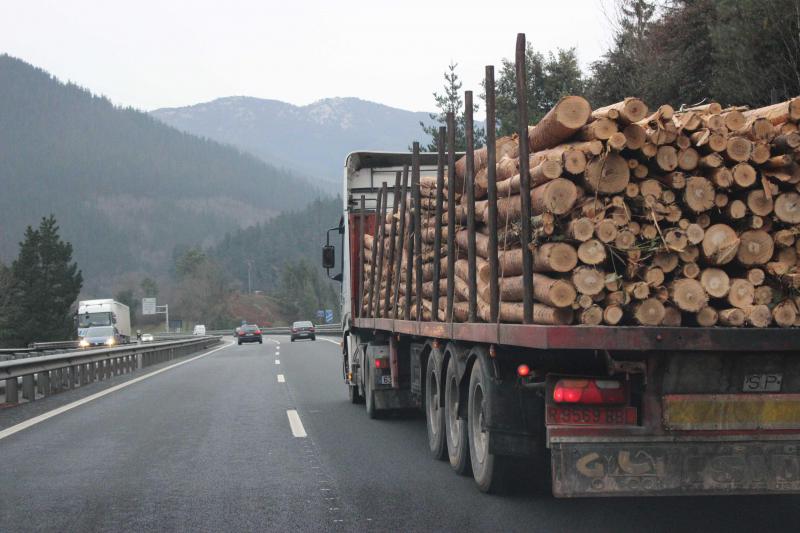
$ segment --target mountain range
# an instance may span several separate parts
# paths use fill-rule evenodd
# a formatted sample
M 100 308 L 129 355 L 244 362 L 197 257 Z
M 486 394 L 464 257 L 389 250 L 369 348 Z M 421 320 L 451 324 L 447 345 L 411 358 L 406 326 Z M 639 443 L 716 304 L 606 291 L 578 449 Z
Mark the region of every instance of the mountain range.
M 41 217 L 54 214 L 61 227 L 61 236 L 74 245 L 74 256 L 84 274 L 85 288 L 90 291 L 109 287 L 112 280 L 132 271 L 154 276 L 168 272 L 176 245 L 214 245 L 228 232 L 263 221 L 287 209 L 299 209 L 321 194 L 319 187 L 295 173 L 276 167 L 238 149 L 179 131 L 140 111 L 114 106 L 110 101 L 72 83 L 63 83 L 42 70 L 10 56 L 0 54 L 0 260 L 8 264 L 15 256 L 26 225 L 37 226 Z
M 159 109 L 151 112 L 152 116 L 182 131 L 231 145 L 256 156 L 265 161 L 317 179 L 316 183 L 327 190 L 340 193 L 344 159 L 348 153 L 356 150 L 405 151 L 416 140 L 426 144 L 431 140 L 422 130 L 419 122 L 430 123 L 429 113 L 407 111 L 356 98 L 326 98 L 304 106 L 297 106 L 281 101 L 240 96 L 235 96 L 184 107 Z

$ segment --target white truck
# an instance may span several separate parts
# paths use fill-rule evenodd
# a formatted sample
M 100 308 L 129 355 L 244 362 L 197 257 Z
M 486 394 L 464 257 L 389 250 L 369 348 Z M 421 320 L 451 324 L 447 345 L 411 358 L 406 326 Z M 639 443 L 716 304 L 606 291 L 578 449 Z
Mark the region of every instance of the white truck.
M 112 299 L 96 299 L 79 301 L 76 318 L 79 338 L 83 338 L 90 327 L 97 326 L 114 326 L 119 336 L 122 337 L 124 343 L 130 342 L 131 333 L 130 316 L 129 307 Z

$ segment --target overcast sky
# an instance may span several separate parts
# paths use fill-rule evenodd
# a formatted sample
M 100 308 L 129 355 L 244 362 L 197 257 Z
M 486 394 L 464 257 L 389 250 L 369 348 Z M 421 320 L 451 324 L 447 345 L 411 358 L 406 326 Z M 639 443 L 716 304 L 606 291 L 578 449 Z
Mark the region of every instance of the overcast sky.
M 114 103 L 147 110 L 187 105 L 236 94 L 283 100 L 299 105 L 334 96 L 353 96 L 409 110 L 432 110 L 432 91 L 442 85 L 442 74 L 449 61 L 458 62 L 465 89 L 478 91 L 485 64 L 499 64 L 502 57 L 513 58 L 516 32 L 525 32 L 538 51 L 576 47 L 583 67 L 600 56 L 610 41 L 602 0 L 514 1 L 473 1 L 407 0 L 400 2 L 377 0 L 0 0 L 0 50 L 43 68 L 63 80 L 69 80 L 109 97 Z

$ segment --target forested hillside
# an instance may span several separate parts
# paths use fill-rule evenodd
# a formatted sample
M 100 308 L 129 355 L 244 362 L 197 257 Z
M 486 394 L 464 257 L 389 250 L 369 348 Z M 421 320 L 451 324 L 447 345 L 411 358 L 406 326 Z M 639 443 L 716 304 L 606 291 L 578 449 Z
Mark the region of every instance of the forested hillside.
M 251 279 L 253 290 L 273 291 L 279 284 L 283 265 L 304 259 L 316 266 L 321 263 L 321 248 L 324 243 L 325 231 L 329 228 L 337 225 L 342 214 L 342 204 L 341 197 L 314 200 L 304 209 L 283 213 L 265 222 L 229 233 L 211 250 L 211 254 L 223 265 L 226 273 L 239 280 L 247 288 L 248 270 L 248 261 L 252 261 Z M 337 240 L 337 251 L 341 248 Z
M 75 85 L 61 83 L 42 70 L 4 54 L 0 58 L 0 212 L 0 260 L 7 263 L 16 255 L 25 227 L 52 213 L 59 220 L 64 238 L 75 246 L 75 258 L 84 274 L 86 289 L 108 288 L 111 279 L 126 272 L 144 272 L 156 276 L 168 270 L 174 247 L 181 244 L 211 245 L 229 231 L 265 220 L 285 209 L 300 208 L 317 194 L 314 185 L 235 149 L 177 131 L 136 110 L 115 107 L 109 101 Z

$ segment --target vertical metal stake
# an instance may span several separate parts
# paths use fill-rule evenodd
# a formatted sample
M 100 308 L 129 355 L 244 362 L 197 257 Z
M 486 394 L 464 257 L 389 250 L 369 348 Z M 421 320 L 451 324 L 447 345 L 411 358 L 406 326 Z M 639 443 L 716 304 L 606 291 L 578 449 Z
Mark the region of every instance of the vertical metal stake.
M 526 70 L 526 43 L 525 34 L 521 33 L 517 35 L 516 52 L 516 77 L 519 147 L 520 194 L 521 204 L 521 218 L 520 235 L 522 248 L 523 270 L 523 323 L 528 324 L 533 323 L 533 284 L 532 258 L 529 246 L 531 239 L 531 206 L 528 133 L 528 116 Z

